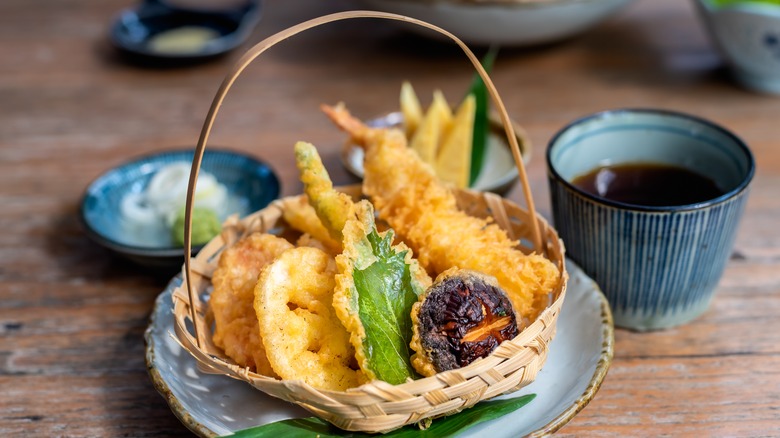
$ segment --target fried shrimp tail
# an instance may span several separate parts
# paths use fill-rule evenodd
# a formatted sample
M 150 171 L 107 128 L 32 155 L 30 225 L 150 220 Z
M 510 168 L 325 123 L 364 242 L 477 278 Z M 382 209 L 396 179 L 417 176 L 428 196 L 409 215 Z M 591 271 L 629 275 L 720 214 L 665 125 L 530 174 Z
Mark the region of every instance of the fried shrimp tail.
M 351 116 L 343 103 L 340 103 L 335 106 L 321 105 L 321 109 L 331 120 L 335 124 L 343 131 L 349 133 L 353 142 L 364 149 L 367 143 L 367 138 L 371 133 L 371 129 L 359 120 Z
M 413 250 L 422 266 L 434 277 L 452 267 L 477 271 L 494 276 L 509 296 L 517 315 L 526 320 L 534 319 L 544 306 L 547 296 L 559 281 L 559 271 L 553 263 L 538 254 L 525 255 L 502 229 L 490 220 L 473 217 L 458 209 L 456 198 L 449 188 L 437 178 L 432 168 L 421 160 L 409 147 L 402 131 L 395 129 L 370 128 L 352 116 L 342 105 L 334 107 L 323 106 L 324 111 L 336 125 L 349 134 L 354 142 L 365 149 L 363 190 L 370 198 L 381 217 L 398 233 L 398 237 Z

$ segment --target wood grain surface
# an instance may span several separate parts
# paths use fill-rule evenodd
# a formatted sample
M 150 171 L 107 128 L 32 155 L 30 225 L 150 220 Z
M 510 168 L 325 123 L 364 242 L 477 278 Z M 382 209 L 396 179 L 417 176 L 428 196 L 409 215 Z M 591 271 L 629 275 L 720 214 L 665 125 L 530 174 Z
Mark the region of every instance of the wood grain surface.
M 153 272 L 132 264 L 89 241 L 78 222 L 77 208 L 86 184 L 106 170 L 140 154 L 194 145 L 212 97 L 229 66 L 241 55 L 241 50 L 204 65 L 160 69 L 128 63 L 113 50 L 107 39 L 109 22 L 129 0 L 2 0 L 0 8 L 0 436 L 176 436 L 188 434 L 153 387 L 145 369 L 143 335 L 154 300 L 173 272 Z M 779 134 L 780 98 L 748 92 L 734 84 L 691 3 L 677 0 L 639 0 L 589 32 L 567 41 L 530 49 L 502 49 L 492 76 L 513 118 L 526 128 L 535 147 L 528 171 L 539 209 L 550 216 L 543 154 L 548 139 L 566 123 L 593 112 L 617 107 L 655 107 L 687 112 L 718 122 L 741 136 L 753 150 L 759 167 L 732 257 L 708 313 L 683 327 L 646 334 L 617 330 L 614 364 L 594 401 L 558 433 L 563 436 L 780 436 L 780 138 Z M 420 38 L 391 23 L 354 21 L 304 34 L 269 52 L 239 80 L 220 113 L 211 143 L 250 153 L 272 164 L 282 180 L 284 196 L 300 193 L 291 149 L 296 139 L 317 143 L 336 183 L 356 182 L 339 163 L 338 154 L 343 138 L 318 111 L 319 103 L 345 101 L 358 116 L 371 117 L 396 108 L 400 82 L 408 78 L 423 97 L 440 87 L 447 96 L 460 96 L 473 75 L 467 62 L 454 46 Z M 266 2 L 263 19 L 250 40 L 255 41 L 308 18 L 358 6 L 346 0 Z M 521 196 L 517 187 L 506 196 L 520 204 Z

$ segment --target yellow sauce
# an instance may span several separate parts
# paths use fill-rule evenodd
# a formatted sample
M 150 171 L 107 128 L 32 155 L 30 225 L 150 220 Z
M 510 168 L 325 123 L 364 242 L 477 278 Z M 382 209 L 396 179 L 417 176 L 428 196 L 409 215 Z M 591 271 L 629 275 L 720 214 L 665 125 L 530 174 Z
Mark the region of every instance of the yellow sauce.
M 218 32 L 210 28 L 197 26 L 183 26 L 162 32 L 151 38 L 148 44 L 150 49 L 155 52 L 163 54 L 179 54 L 198 53 L 210 41 L 220 36 Z

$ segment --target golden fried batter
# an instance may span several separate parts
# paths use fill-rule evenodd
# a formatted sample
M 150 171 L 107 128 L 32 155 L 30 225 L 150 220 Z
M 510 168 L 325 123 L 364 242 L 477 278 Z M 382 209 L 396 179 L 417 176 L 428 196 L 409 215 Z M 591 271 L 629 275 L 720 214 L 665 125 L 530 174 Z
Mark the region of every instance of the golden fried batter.
M 359 295 L 353 276 L 357 270 L 364 270 L 377 260 L 367 236 L 376 230 L 373 206 L 366 199 L 354 203 L 349 196 L 333 189 L 332 183 L 315 147 L 309 143 L 299 142 L 295 146 L 296 163 L 299 169 L 306 194 L 316 213 L 331 235 L 340 239 L 344 251 L 336 256 L 337 273 L 335 277 L 336 284 L 332 302 L 337 316 L 349 333 L 349 340 L 354 349 L 357 364 L 366 378 L 370 380 L 396 377 L 403 382 L 403 373 L 379 375 L 375 372 L 378 362 L 384 364 L 393 362 L 395 355 L 385 355 L 378 349 L 372 348 L 359 312 Z M 412 257 L 412 252 L 402 243 L 391 248 L 397 253 L 407 252 L 403 261 L 408 267 L 411 277 L 408 285 L 416 296 L 420 295 L 431 282 L 427 274 Z M 376 289 L 392 296 L 402 297 L 405 285 L 402 280 L 390 285 L 376 284 Z M 390 344 L 397 339 L 392 333 L 385 337 Z M 398 364 L 402 366 L 406 352 L 400 352 Z
M 334 256 L 342 251 L 341 242 L 332 238 L 329 232 L 322 223 L 313 207 L 310 205 L 306 196 L 290 198 L 282 199 L 283 207 L 283 217 L 288 224 L 294 229 L 304 233 L 303 241 L 296 246 L 320 246 L 330 254 Z M 311 241 L 313 240 L 319 242 L 319 245 Z
M 335 312 L 350 334 L 350 341 L 355 348 L 357 362 L 364 374 L 371 380 L 378 378 L 371 364 L 379 359 L 372 357 L 379 352 L 372 351 L 365 341 L 367 336 L 363 323 L 360 318 L 357 292 L 353 272 L 359 268 L 364 270 L 366 266 L 355 266 L 364 263 L 373 256 L 365 257 L 371 250 L 367 248 L 366 235 L 375 228 L 373 207 L 366 199 L 355 204 L 356 216 L 348 220 L 343 230 L 344 240 L 344 252 L 336 257 L 338 271 L 333 301 Z M 432 281 L 426 272 L 412 256 L 412 252 L 403 242 L 393 245 L 393 250 L 397 253 L 406 252 L 404 262 L 409 266 L 409 270 L 412 277 L 410 283 L 415 293 L 419 296 L 430 286 Z M 384 237 L 385 233 L 380 234 Z
M 495 277 L 510 297 L 518 316 L 534 318 L 539 309 L 533 303 L 549 293 L 559 280 L 559 272 L 556 266 L 540 254 L 524 255 L 516 246 L 516 242 L 510 240 L 504 230 L 486 220 L 470 216 L 458 209 L 454 195 L 435 175 L 431 167 L 421 161 L 414 151 L 408 148 L 404 134 L 399 130 L 370 128 L 351 116 L 343 106 L 333 107 L 322 108 L 336 124 L 351 135 L 353 140 L 365 149 L 363 190 L 371 199 L 381 218 L 386 220 L 404 242 L 412 248 L 421 265 L 434 277 L 452 267 L 475 270 Z
M 285 252 L 263 270 L 255 290 L 254 308 L 259 322 L 259 328 L 272 368 L 283 379 L 299 379 L 319 389 L 342 390 L 360 385 L 364 380 L 361 372 L 350 367 L 354 360 L 354 351 L 349 342 L 349 335 L 334 313 L 332 305 L 335 284 L 336 264 L 332 257 L 317 248 L 299 247 Z
M 271 376 L 276 375 L 270 365 L 259 332 L 257 319 L 253 306 L 255 285 L 262 269 L 285 251 L 294 247 L 288 241 L 272 235 L 255 233 L 241 239 L 222 253 L 212 279 L 214 289 L 209 301 L 215 320 L 214 344 L 225 350 L 225 354 L 241 366 L 253 368 L 260 374 Z
M 344 193 L 334 190 L 332 182 L 314 146 L 305 142 L 298 142 L 295 146 L 296 163 L 300 173 L 300 178 L 304 185 L 304 190 L 313 209 L 323 225 L 334 239 L 338 241 L 343 241 L 342 231 L 346 222 L 355 215 L 353 200 Z

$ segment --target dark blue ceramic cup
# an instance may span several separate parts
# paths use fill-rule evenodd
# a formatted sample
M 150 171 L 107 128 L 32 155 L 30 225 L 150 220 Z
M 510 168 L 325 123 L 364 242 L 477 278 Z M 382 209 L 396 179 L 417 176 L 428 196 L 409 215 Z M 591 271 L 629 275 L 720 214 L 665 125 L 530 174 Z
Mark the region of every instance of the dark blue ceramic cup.
M 690 321 L 706 311 L 729 257 L 755 168 L 753 157 L 747 146 L 738 137 L 716 124 L 688 115 L 666 111 L 629 109 L 603 112 L 573 122 L 556 134 L 550 143 L 546 154 L 554 223 L 570 257 L 601 286 L 611 304 L 616 325 L 637 330 L 650 330 L 670 327 Z M 599 167 L 629 164 L 648 163 L 681 167 L 712 179 L 721 195 L 689 205 L 654 206 L 623 203 L 586 192 L 572 183 L 574 179 Z M 684 191 L 690 188 L 682 186 L 675 189 Z

